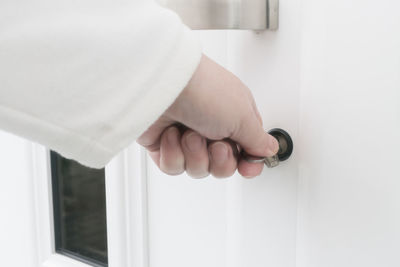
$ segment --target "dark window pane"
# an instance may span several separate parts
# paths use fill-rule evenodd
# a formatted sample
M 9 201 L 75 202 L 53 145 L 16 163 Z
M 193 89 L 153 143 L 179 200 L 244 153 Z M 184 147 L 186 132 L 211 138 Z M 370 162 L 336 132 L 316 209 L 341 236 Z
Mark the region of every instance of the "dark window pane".
M 51 152 L 52 185 L 53 189 L 54 220 L 56 252 L 70 256 L 94 266 L 107 266 L 107 237 L 106 214 L 105 185 L 105 173 L 104 169 L 99 170 L 85 167 L 74 161 L 66 159 L 54 152 Z

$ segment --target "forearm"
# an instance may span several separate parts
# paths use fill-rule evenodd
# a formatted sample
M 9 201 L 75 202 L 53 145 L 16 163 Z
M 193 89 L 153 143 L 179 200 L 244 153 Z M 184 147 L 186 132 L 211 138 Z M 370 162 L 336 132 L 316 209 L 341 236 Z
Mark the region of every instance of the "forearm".
M 12 2 L 0 4 L 1 29 L 0 34 L 0 128 L 43 144 L 67 157 L 92 167 L 102 167 L 117 153 L 129 144 L 151 125 L 174 100 L 189 80 L 200 59 L 201 51 L 198 42 L 191 32 L 183 25 L 175 14 L 162 8 L 151 2 L 134 1 L 127 4 L 117 1 L 83 1 L 69 4 L 64 1 L 51 1 L 47 0 L 33 7 L 27 0 L 26 7 L 21 1 L 17 3 Z M 7 19 L 6 13 L 13 4 L 20 10 L 19 14 Z M 8 5 L 4 10 L 1 5 Z

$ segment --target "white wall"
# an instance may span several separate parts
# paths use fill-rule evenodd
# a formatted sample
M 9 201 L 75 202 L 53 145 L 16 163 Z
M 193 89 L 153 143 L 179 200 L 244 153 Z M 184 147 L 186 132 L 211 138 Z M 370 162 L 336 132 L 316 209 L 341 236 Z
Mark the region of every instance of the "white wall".
M 400 2 L 387 0 L 381 1 L 360 0 L 352 1 L 338 0 L 332 1 L 306 0 L 303 9 L 303 25 L 301 103 L 299 164 L 300 162 L 300 181 L 298 267 L 353 267 L 358 266 L 369 267 L 400 267 L 400 155 Z

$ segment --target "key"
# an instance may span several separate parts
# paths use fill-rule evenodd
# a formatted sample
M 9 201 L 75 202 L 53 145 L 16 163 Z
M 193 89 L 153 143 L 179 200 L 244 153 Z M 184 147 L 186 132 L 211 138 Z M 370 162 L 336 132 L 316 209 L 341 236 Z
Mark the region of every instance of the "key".
M 269 168 L 273 168 L 279 165 L 279 159 L 278 155 L 275 155 L 271 157 L 261 157 L 253 156 L 248 154 L 244 151 L 243 150 L 241 154 L 243 159 L 250 163 L 263 163 Z

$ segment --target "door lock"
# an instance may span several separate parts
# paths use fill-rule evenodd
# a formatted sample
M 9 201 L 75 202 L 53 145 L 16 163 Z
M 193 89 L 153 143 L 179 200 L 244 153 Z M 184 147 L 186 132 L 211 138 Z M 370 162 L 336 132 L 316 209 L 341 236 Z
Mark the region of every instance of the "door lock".
M 250 163 L 264 163 L 268 168 L 272 168 L 278 166 L 281 161 L 285 161 L 291 156 L 293 149 L 293 142 L 290 136 L 287 132 L 279 128 L 275 128 L 267 132 L 271 135 L 276 138 L 279 144 L 279 149 L 277 154 L 271 157 L 260 157 L 254 156 L 247 154 L 243 149 L 241 154 L 243 159 Z

